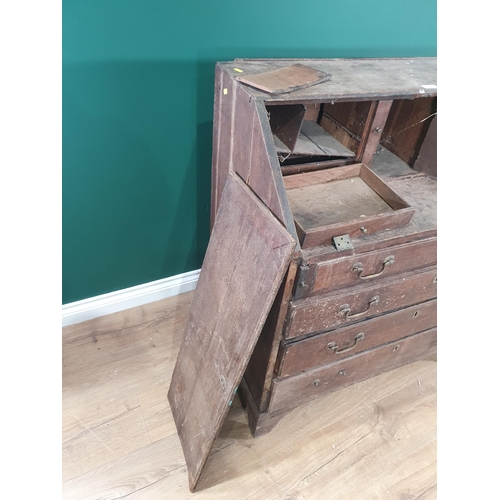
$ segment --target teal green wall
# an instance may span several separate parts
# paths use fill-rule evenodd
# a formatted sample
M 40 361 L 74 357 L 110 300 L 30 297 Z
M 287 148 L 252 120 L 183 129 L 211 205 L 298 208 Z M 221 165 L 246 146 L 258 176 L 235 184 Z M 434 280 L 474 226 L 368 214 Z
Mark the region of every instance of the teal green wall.
M 436 55 L 436 0 L 337 1 L 257 0 L 242 2 L 235 0 L 186 1 L 150 0 L 63 0 L 63 304 L 200 268 L 208 240 L 214 67 L 216 61 L 244 57 L 411 57 Z

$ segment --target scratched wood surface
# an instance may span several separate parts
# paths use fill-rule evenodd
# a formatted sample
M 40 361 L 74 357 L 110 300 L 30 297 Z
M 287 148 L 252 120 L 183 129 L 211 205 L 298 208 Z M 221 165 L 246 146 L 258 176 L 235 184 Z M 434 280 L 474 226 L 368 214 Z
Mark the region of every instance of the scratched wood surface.
M 370 100 L 374 97 L 386 99 L 399 97 L 403 98 L 433 96 L 437 94 L 437 80 L 436 73 L 437 59 L 432 57 L 418 57 L 414 58 L 379 59 L 375 58 L 360 59 L 236 59 L 231 62 L 219 63 L 232 78 L 257 74 L 262 72 L 280 69 L 295 63 L 303 64 L 315 69 L 332 75 L 329 80 L 303 89 L 297 90 L 292 94 L 294 99 L 300 100 L 321 100 L 330 101 L 333 95 L 338 100 Z M 279 103 L 290 99 L 290 94 L 272 95 L 251 87 L 246 87 L 248 93 L 259 100 L 264 100 L 268 103 Z
M 295 227 L 288 203 L 278 160 L 274 148 L 273 138 L 265 105 L 261 102 L 256 102 L 249 97 L 242 85 L 233 80 L 217 64 L 214 103 L 214 127 L 212 164 L 211 227 L 213 227 L 228 173 L 234 170 L 256 194 L 285 225 L 292 236 L 296 237 Z
M 168 397 L 188 467 L 190 488 L 194 490 L 203 467 L 228 410 L 290 261 L 296 243 L 287 231 L 235 173 L 229 173 L 198 282 L 183 341 L 173 375 Z
M 436 500 L 436 363 L 432 360 L 419 361 L 304 404 L 281 418 L 272 431 L 261 438 L 252 439 L 244 411 L 236 399 L 231 407 L 200 479 L 200 492 L 189 493 L 186 466 L 166 396 L 193 294 L 188 293 L 72 326 L 63 329 L 62 446 L 63 481 L 61 494 L 64 500 L 126 499 L 130 500 L 187 499 L 222 499 L 227 498 L 281 500 L 292 498 L 299 500 L 405 499 Z
M 273 70 L 267 71 L 262 73 L 246 75 L 242 72 L 242 76 L 235 77 L 236 79 L 253 87 L 264 91 L 271 94 L 280 94 L 292 92 L 301 89 L 323 82 L 329 79 L 330 75 L 299 63 Z
M 435 265 L 424 269 L 400 274 L 369 285 L 364 284 L 342 289 L 325 294 L 291 301 L 284 334 L 288 339 L 303 336 L 315 332 L 331 330 L 338 327 L 392 311 L 432 299 L 437 296 L 437 271 Z

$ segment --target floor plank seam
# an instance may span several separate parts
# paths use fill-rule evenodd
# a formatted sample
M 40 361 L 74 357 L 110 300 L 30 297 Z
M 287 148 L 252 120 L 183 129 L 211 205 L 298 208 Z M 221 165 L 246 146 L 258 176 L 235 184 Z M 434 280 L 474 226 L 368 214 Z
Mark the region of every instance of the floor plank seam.
M 110 419 L 94 425 L 90 427 L 86 427 L 84 423 L 74 415 L 70 415 L 81 423 L 85 428 L 85 429 L 80 432 L 72 437 L 68 438 L 62 442 L 63 445 L 67 443 L 72 440 L 77 438 L 84 434 L 85 432 L 90 431 L 92 432 L 92 429 L 96 429 L 101 426 L 109 423 L 125 415 L 131 411 L 136 410 L 141 405 L 130 408 L 123 412 L 111 418 Z

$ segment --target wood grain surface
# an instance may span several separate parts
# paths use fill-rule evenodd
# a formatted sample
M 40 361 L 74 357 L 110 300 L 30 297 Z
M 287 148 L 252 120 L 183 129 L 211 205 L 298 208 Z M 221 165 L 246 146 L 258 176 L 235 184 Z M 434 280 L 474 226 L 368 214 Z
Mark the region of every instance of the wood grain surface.
M 436 264 L 437 260 L 437 238 L 429 238 L 414 242 L 364 253 L 360 252 L 353 255 L 337 256 L 332 253 L 329 258 L 309 261 L 309 272 L 305 283 L 307 287 L 302 295 L 303 298 L 343 287 L 369 282 L 373 283 L 392 275 Z M 364 271 L 355 271 L 362 268 Z M 384 265 L 387 261 L 392 262 Z
M 277 69 L 263 72 L 263 73 L 238 76 L 236 79 L 246 84 L 271 94 L 280 94 L 287 93 L 312 86 L 330 79 L 330 75 L 317 70 L 300 63 Z
M 420 304 L 351 325 L 295 342 L 282 344 L 280 352 L 280 364 L 276 374 L 282 378 L 307 370 L 352 356 L 358 353 L 419 332 L 435 327 L 437 323 L 437 300 L 432 300 Z
M 228 410 L 290 261 L 295 242 L 285 229 L 235 173 L 229 173 L 200 275 L 168 396 L 188 467 L 190 489 L 194 490 L 204 464 Z
M 291 301 L 284 334 L 286 338 L 293 338 L 319 332 L 330 330 L 404 307 L 420 303 L 435 298 L 437 294 L 437 271 L 435 265 L 418 271 L 400 274 L 372 284 L 365 284 L 338 290 L 330 293 Z
M 437 349 L 437 330 L 435 328 L 386 344 L 382 345 L 337 362 L 311 369 L 297 375 L 281 379 L 274 379 L 272 393 L 269 408 L 269 412 L 290 408 L 291 400 L 297 404 L 315 397 L 323 393 L 333 391 L 361 381 L 410 362 L 435 354 Z
M 147 500 L 232 499 L 236 495 L 243 500 L 351 500 L 361 498 L 371 500 L 436 499 L 436 362 L 431 360 L 422 360 L 305 403 L 281 418 L 271 432 L 257 439 L 251 436 L 245 412 L 235 398 L 201 476 L 197 494 L 189 493 L 186 465 L 166 395 L 193 295 L 189 293 L 63 328 L 62 341 L 63 363 L 62 371 L 63 469 L 62 499 L 67 500 Z
M 303 64 L 315 69 L 332 75 L 330 79 L 322 83 L 304 89 L 296 90 L 292 97 L 298 101 L 311 100 L 330 102 L 333 95 L 337 101 L 346 100 L 355 100 L 390 99 L 400 97 L 404 99 L 417 98 L 437 95 L 437 59 L 433 57 L 418 57 L 414 58 L 380 59 L 376 58 L 362 59 L 237 59 L 231 62 L 220 63 L 224 70 L 233 78 L 242 76 L 241 70 L 246 76 L 279 69 L 295 63 Z M 259 100 L 264 100 L 268 103 L 280 103 L 290 99 L 290 94 L 272 95 L 254 88 L 248 87 L 248 93 Z M 428 86 L 425 90 L 422 85 Z

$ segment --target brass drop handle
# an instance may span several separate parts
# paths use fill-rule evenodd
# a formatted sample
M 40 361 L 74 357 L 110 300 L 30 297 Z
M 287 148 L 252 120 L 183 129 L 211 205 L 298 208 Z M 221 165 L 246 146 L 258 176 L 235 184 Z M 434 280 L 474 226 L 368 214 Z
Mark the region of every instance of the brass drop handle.
M 361 332 L 356 335 L 354 339 L 354 343 L 352 346 L 339 350 L 339 346 L 334 342 L 332 342 L 328 343 L 326 347 L 329 351 L 333 351 L 334 353 L 339 354 L 344 353 L 353 349 L 356 347 L 359 341 L 365 338 L 365 333 Z
M 351 269 L 352 272 L 358 273 L 358 277 L 361 279 L 371 279 L 380 276 L 385 270 L 387 265 L 395 263 L 395 258 L 391 255 L 384 259 L 382 266 L 382 270 L 379 272 L 374 274 L 362 276 L 363 270 L 364 272 L 363 264 L 360 262 L 354 264 Z
M 350 314 L 351 310 L 351 309 L 348 304 L 345 304 L 340 307 L 340 313 L 345 315 L 346 318 L 355 318 L 360 317 L 366 314 L 370 309 L 372 305 L 373 304 L 377 304 L 379 301 L 379 296 L 377 295 L 370 300 L 368 304 L 368 308 L 364 311 L 358 313 L 352 314 Z

